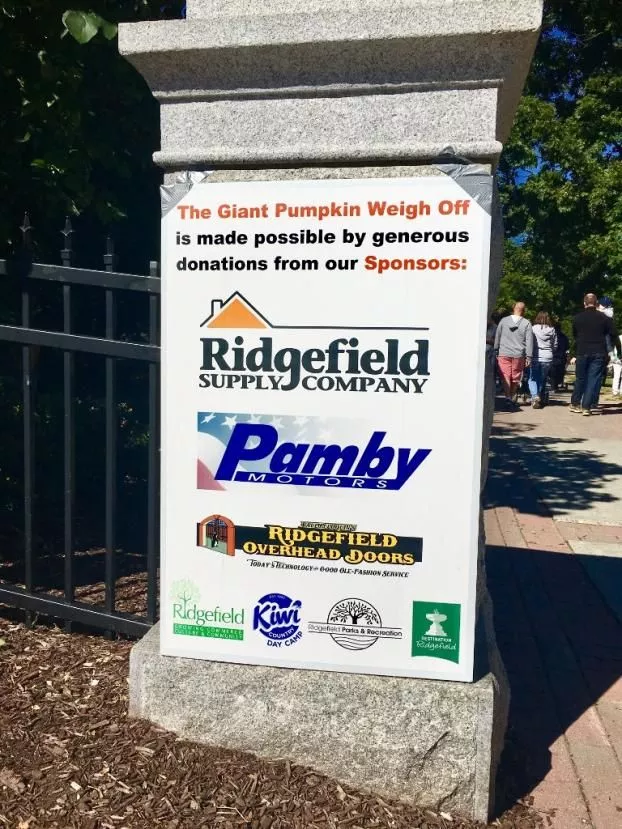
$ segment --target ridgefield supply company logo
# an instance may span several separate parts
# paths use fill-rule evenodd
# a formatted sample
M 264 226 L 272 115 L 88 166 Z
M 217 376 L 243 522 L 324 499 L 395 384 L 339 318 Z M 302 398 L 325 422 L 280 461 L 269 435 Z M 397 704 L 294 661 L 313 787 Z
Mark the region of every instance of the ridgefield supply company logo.
M 200 606 L 201 594 L 199 589 L 193 581 L 186 579 L 182 579 L 172 583 L 170 591 L 170 598 L 172 602 L 171 611 L 173 622 L 173 634 L 240 641 L 244 639 L 244 629 L 245 613 L 243 608 L 213 606 L 209 607 Z
M 400 490 L 412 477 L 430 454 L 432 449 L 394 445 L 386 431 L 376 430 L 364 421 L 355 421 L 345 418 L 263 415 L 243 413 L 198 412 L 198 447 L 197 488 L 223 490 L 231 483 L 271 484 L 344 489 Z
M 199 379 L 199 388 L 286 391 L 301 389 L 308 391 L 371 392 L 422 394 L 429 377 L 429 341 L 426 328 L 327 328 L 273 325 L 239 293 L 235 292 L 226 301 L 214 300 L 210 316 L 201 322 L 201 361 Z M 309 347 L 299 348 L 301 335 L 310 343 Z

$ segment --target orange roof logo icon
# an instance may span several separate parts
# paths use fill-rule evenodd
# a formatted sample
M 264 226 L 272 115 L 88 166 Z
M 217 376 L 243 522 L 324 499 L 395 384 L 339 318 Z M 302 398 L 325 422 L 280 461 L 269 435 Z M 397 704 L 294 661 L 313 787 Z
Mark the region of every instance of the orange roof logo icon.
M 263 329 L 273 327 L 239 292 L 235 292 L 226 300 L 212 300 L 211 315 L 201 323 L 201 327 L 229 329 Z

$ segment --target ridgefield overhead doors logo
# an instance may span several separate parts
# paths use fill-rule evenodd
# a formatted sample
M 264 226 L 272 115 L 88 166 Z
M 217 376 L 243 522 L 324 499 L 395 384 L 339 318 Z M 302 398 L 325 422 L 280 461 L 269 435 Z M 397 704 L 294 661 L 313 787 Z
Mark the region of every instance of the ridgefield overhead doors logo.
M 291 391 L 300 388 L 307 391 L 372 392 L 421 394 L 429 378 L 429 342 L 427 328 L 371 328 L 352 326 L 329 328 L 307 326 L 273 325 L 242 295 L 236 292 L 225 301 L 213 299 L 211 313 L 201 324 L 201 359 L 199 386 L 203 388 Z
M 317 417 L 215 412 L 198 412 L 198 449 L 197 488 L 225 490 L 232 483 L 274 484 L 341 489 L 399 490 L 408 482 L 430 454 L 431 449 L 395 445 L 388 433 L 377 429 L 365 421 L 334 417 Z

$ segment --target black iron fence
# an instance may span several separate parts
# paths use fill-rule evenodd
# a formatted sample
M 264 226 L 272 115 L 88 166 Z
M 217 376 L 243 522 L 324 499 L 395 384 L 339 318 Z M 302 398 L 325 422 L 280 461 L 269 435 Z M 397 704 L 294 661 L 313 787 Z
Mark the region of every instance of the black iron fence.
M 9 259 L 0 259 L 0 283 L 5 300 L 0 310 L 0 565 L 0 603 L 24 610 L 31 620 L 35 615 L 64 619 L 68 630 L 75 622 L 129 635 L 142 635 L 156 621 L 159 550 L 159 346 L 160 283 L 157 262 L 151 262 L 149 276 L 117 272 L 112 239 L 106 241 L 102 271 L 74 267 L 71 223 L 64 224 L 60 266 L 34 262 L 32 228 L 25 216 L 22 249 Z

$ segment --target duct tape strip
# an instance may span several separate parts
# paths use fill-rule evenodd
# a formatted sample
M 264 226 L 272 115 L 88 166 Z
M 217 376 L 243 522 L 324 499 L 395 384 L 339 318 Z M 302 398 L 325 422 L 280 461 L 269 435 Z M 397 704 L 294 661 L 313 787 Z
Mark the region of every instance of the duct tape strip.
M 213 171 L 182 171 L 177 175 L 174 183 L 170 185 L 160 185 L 161 214 L 163 217 L 179 203 L 195 185 L 205 183 Z
M 494 184 L 494 178 L 491 173 L 488 165 L 471 162 L 467 159 L 456 155 L 450 146 L 437 159 L 433 166 L 440 171 L 453 179 L 466 193 L 490 215 L 492 214 L 492 207 Z
M 492 210 L 493 186 L 493 178 L 487 165 L 475 163 L 454 154 L 452 148 L 448 148 L 437 159 L 433 166 L 441 172 L 449 176 L 477 203 L 490 215 Z M 178 174 L 174 183 L 170 185 L 161 185 L 160 189 L 161 209 L 162 218 L 169 213 L 188 193 L 195 185 L 207 182 L 213 171 L 183 171 Z

